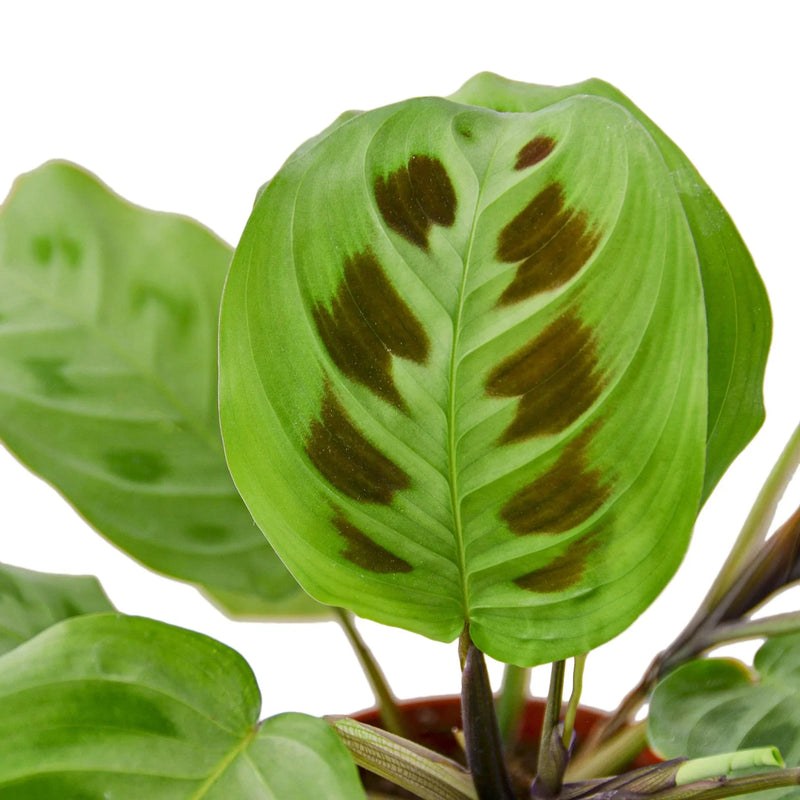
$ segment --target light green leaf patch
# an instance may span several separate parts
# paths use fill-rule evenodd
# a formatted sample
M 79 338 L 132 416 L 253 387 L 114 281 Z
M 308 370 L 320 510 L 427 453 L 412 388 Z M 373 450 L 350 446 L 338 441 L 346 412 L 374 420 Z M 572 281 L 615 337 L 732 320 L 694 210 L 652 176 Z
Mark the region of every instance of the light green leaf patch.
M 708 324 L 703 259 L 717 257 L 699 250 L 669 166 L 647 127 L 624 105 L 602 97 L 581 95 L 557 99 L 535 110 L 510 113 L 434 97 L 412 100 L 345 119 L 291 157 L 261 194 L 234 257 L 224 296 L 221 320 L 221 419 L 229 467 L 254 517 L 302 585 L 317 599 L 439 639 L 452 640 L 468 623 L 475 645 L 500 660 L 529 665 L 585 652 L 624 629 L 662 589 L 682 558 L 707 478 L 706 446 L 709 401 Z
M 216 354 L 218 309 L 231 249 L 202 226 L 186 218 L 143 210 L 122 200 L 85 171 L 66 163 L 50 163 L 19 179 L 0 212 L 0 438 L 21 461 L 57 488 L 98 531 L 139 561 L 157 571 L 193 583 L 229 613 L 252 615 L 320 613 L 321 609 L 302 592 L 260 534 L 239 497 L 227 471 L 218 427 Z
M 788 767 L 800 766 L 800 635 L 771 638 L 757 651 L 753 670 L 733 659 L 698 659 L 678 668 L 658 685 L 651 699 L 648 723 L 650 745 L 666 758 L 685 756 L 694 758 L 754 747 L 777 747 Z M 800 797 L 800 789 L 771 791 L 769 798 Z
M 74 616 L 113 611 L 113 607 L 96 578 L 89 576 L 77 576 L 40 573 L 0 563 L 0 655 L 11 650 L 57 622 Z
M 771 315 L 766 291 L 745 245 L 725 209 L 686 156 L 647 116 L 616 88 L 601 80 L 593 79 L 565 87 L 540 86 L 511 81 L 491 73 L 482 73 L 469 80 L 451 99 L 508 112 L 536 111 L 570 97 L 585 95 L 606 98 L 625 107 L 652 138 L 668 168 L 690 229 L 702 276 L 708 335 L 708 412 L 706 464 L 702 499 L 706 499 L 728 466 L 760 428 L 764 418 L 762 387 L 771 334 Z
M 284 714 L 259 723 L 260 697 L 252 671 L 238 654 L 208 637 L 150 620 L 112 615 L 99 615 L 63 621 L 0 659 L 0 798 L 19 800 L 110 797 L 121 799 L 185 800 L 246 798 L 250 800 L 288 800 L 317 797 L 333 800 L 364 800 L 354 763 L 334 732 L 324 721 L 298 714 Z

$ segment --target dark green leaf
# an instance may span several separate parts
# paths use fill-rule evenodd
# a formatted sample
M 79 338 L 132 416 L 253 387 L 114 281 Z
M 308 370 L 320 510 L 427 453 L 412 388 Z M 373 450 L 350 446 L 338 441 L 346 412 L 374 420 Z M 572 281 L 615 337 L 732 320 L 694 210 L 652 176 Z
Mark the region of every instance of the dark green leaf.
M 95 577 L 49 574 L 36 572 L 0 563 L 0 655 L 11 650 L 57 622 L 75 616 L 112 611 L 113 607 Z
M 302 592 L 255 527 L 228 474 L 218 429 L 216 355 L 218 307 L 231 249 L 196 222 L 178 216 L 147 211 L 123 201 L 86 172 L 65 163 L 50 163 L 18 180 L 0 214 L 0 436 L 19 459 L 54 486 L 107 538 L 150 568 L 196 584 L 229 613 L 252 615 L 321 613 L 322 609 Z
M 328 800 L 365 800 L 355 765 L 334 731 L 321 720 L 297 714 L 283 715 L 258 723 L 261 698 L 252 672 L 239 654 L 205 636 L 150 620 L 109 614 L 69 619 L 0 658 L 0 799 L 5 800 L 70 800 L 113 797 L 117 800 L 294 800 L 319 797 Z

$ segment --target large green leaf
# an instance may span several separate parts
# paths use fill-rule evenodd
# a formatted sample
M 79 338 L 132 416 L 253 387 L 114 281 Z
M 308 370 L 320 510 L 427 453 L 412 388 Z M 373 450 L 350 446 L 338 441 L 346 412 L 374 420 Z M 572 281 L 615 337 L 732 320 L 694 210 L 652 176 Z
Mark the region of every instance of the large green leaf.
M 221 321 L 221 415 L 226 451 L 234 479 L 256 520 L 302 585 L 318 599 L 443 640 L 453 639 L 468 622 L 474 643 L 499 660 L 533 664 L 587 651 L 625 628 L 659 592 L 680 562 L 700 503 L 705 477 L 709 389 L 703 252 L 698 248 L 670 169 L 649 131 L 624 104 L 582 94 L 530 112 L 507 113 L 437 98 L 416 99 L 351 117 L 296 153 L 263 191 L 235 254 L 225 291 Z
M 788 766 L 800 766 L 800 634 L 769 639 L 757 652 L 754 664 L 755 672 L 734 659 L 703 659 L 690 662 L 675 670 L 657 686 L 650 703 L 648 730 L 651 745 L 666 758 L 685 756 L 692 758 L 740 749 L 763 746 L 777 747 Z M 800 789 L 774 791 L 769 797 L 800 797 Z
M 86 172 L 65 163 L 50 163 L 19 179 L 0 214 L 0 436 L 16 456 L 56 488 L 106 537 L 147 566 L 198 585 L 228 612 L 246 614 L 319 613 L 321 609 L 300 590 L 253 523 L 228 474 L 218 427 L 216 352 L 218 309 L 231 248 L 193 221 L 173 215 L 147 211 L 124 202 Z
M 706 499 L 731 462 L 756 433 L 764 419 L 762 387 L 771 334 L 771 315 L 766 292 L 747 249 L 726 211 L 686 156 L 649 118 L 615 87 L 596 79 L 565 87 L 537 86 L 508 80 L 491 73 L 482 73 L 469 80 L 451 99 L 510 112 L 535 111 L 569 97 L 587 95 L 607 98 L 625 107 L 653 138 L 669 170 L 688 222 L 698 255 L 703 284 L 708 331 L 708 413 L 706 466 L 702 500 Z
M 172 800 L 293 800 L 318 797 L 333 800 L 365 800 L 355 765 L 334 731 L 324 721 L 293 713 L 258 722 L 261 701 L 255 678 L 244 660 L 231 649 L 207 637 L 150 620 L 110 614 L 76 618 L 62 622 L 0 658 L 0 794 L 1 800 L 86 800 L 93 798 Z
M 7 565 L 0 564 L 0 655 L 6 653 L 57 622 L 74 616 L 113 611 L 113 606 L 95 577 L 49 574 L 36 572 Z

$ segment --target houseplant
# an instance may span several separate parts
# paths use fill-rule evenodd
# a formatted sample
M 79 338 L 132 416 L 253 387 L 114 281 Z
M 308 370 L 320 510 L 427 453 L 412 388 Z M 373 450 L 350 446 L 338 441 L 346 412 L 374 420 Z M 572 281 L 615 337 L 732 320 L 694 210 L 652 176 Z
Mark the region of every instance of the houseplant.
M 76 167 L 53 163 L 21 179 L 0 214 L 0 360 L 3 386 L 0 434 L 13 453 L 61 490 L 92 525 L 131 555 L 158 571 L 191 582 L 232 615 L 339 615 L 371 673 L 389 728 L 402 729 L 390 695 L 344 609 L 441 640 L 461 639 L 465 770 L 396 738 L 348 721 L 283 715 L 257 725 L 258 692 L 244 661 L 221 644 L 153 621 L 113 615 L 95 583 L 4 572 L 21 640 L 0 661 L 4 754 L 0 756 L 0 797 L 363 797 L 352 759 L 390 773 L 424 797 L 512 797 L 500 739 L 512 740 L 529 665 L 554 662 L 537 769 L 522 791 L 555 798 L 609 793 L 715 797 L 798 783 L 796 768 L 722 780 L 729 771 L 777 765 L 773 744 L 800 763 L 791 710 L 798 694 L 786 677 L 798 649 L 794 616 L 750 622 L 754 608 L 798 577 L 796 519 L 763 545 L 774 504 L 800 449 L 795 435 L 703 608 L 678 641 L 662 653 L 618 713 L 570 757 L 577 691 L 561 720 L 565 659 L 574 658 L 577 687 L 585 653 L 627 627 L 664 587 L 683 555 L 696 514 L 726 468 L 762 423 L 761 381 L 771 325 L 764 289 L 729 218 L 685 157 L 629 100 L 598 80 L 560 89 L 513 83 L 484 73 L 447 99 L 421 98 L 365 113 L 350 112 L 298 150 L 260 194 L 235 256 L 213 235 L 188 220 L 134 209 Z M 681 761 L 600 784 L 597 780 L 643 738 L 631 717 L 662 677 L 651 704 L 651 738 L 663 753 Z M 720 641 L 774 632 L 757 664 L 765 678 L 755 690 L 740 666 L 695 658 Z M 498 730 L 482 653 L 510 664 Z M 732 733 L 756 717 L 769 736 L 711 764 L 694 756 L 739 750 Z M 680 709 L 724 704 L 726 725 L 712 726 Z M 217 314 L 227 272 L 219 338 L 222 446 L 217 419 Z

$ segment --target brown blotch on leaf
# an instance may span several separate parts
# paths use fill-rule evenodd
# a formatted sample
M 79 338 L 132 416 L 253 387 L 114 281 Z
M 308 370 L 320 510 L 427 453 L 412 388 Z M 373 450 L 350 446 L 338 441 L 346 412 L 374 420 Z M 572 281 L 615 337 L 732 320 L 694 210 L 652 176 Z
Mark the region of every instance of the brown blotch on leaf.
M 579 583 L 583 577 L 586 569 L 588 556 L 599 546 L 595 534 L 577 539 L 568 546 L 566 551 L 557 557 L 548 565 L 525 574 L 514 580 L 515 584 L 524 590 L 540 593 L 553 593 L 566 590 Z
M 454 188 L 447 172 L 440 160 L 426 155 L 411 155 L 408 164 L 387 175 L 376 178 L 373 189 L 378 208 L 385 222 L 391 229 L 422 250 L 427 251 L 430 230 L 433 224 L 448 227 L 454 225 L 457 202 Z
M 539 135 L 535 137 L 523 146 L 518 153 L 515 168 L 517 170 L 522 170 L 530 167 L 538 163 L 548 156 L 553 150 L 556 144 L 555 140 L 551 137 Z
M 502 229 L 498 239 L 497 258 L 504 263 L 520 262 L 513 280 L 497 301 L 497 307 L 512 305 L 538 293 L 555 289 L 570 280 L 586 264 L 598 245 L 601 236 L 596 230 L 590 229 L 585 212 L 566 207 L 563 188 L 559 183 L 552 183 L 539 192 L 517 216 Z
M 598 369 L 597 353 L 591 329 L 572 313 L 567 313 L 552 323 L 536 338 L 500 363 L 489 375 L 486 385 L 487 395 L 498 397 L 521 397 L 515 416 L 499 440 L 503 444 L 519 442 L 537 435 L 550 435 L 564 430 L 590 408 L 602 391 L 604 380 Z
M 369 536 L 350 522 L 337 508 L 333 523 L 348 545 L 341 553 L 344 558 L 363 569 L 380 574 L 405 573 L 411 572 L 413 568 L 410 563 L 392 553 L 381 545 L 372 540 Z
M 343 275 L 329 310 L 320 302 L 314 307 L 313 316 L 317 329 L 330 357 L 344 375 L 360 383 L 401 410 L 405 410 L 405 405 L 394 383 L 391 367 L 393 355 L 421 364 L 427 360 L 430 347 L 428 336 L 421 324 L 390 282 L 374 254 L 370 250 L 350 258 L 346 261 Z
M 610 495 L 610 488 L 603 483 L 601 471 L 587 468 L 586 447 L 593 437 L 597 426 L 593 425 L 568 445 L 555 463 L 541 476 L 515 493 L 504 505 L 500 513 L 501 519 L 506 522 L 511 532 L 520 535 L 539 533 L 556 534 L 571 530 L 584 522 L 600 509 Z
M 312 422 L 305 446 L 306 453 L 313 464 L 332 486 L 347 496 L 358 501 L 389 505 L 396 491 L 408 488 L 410 484 L 408 475 L 375 447 L 369 441 L 356 427 L 334 395 L 329 385 L 325 386 L 323 395 L 320 419 Z

